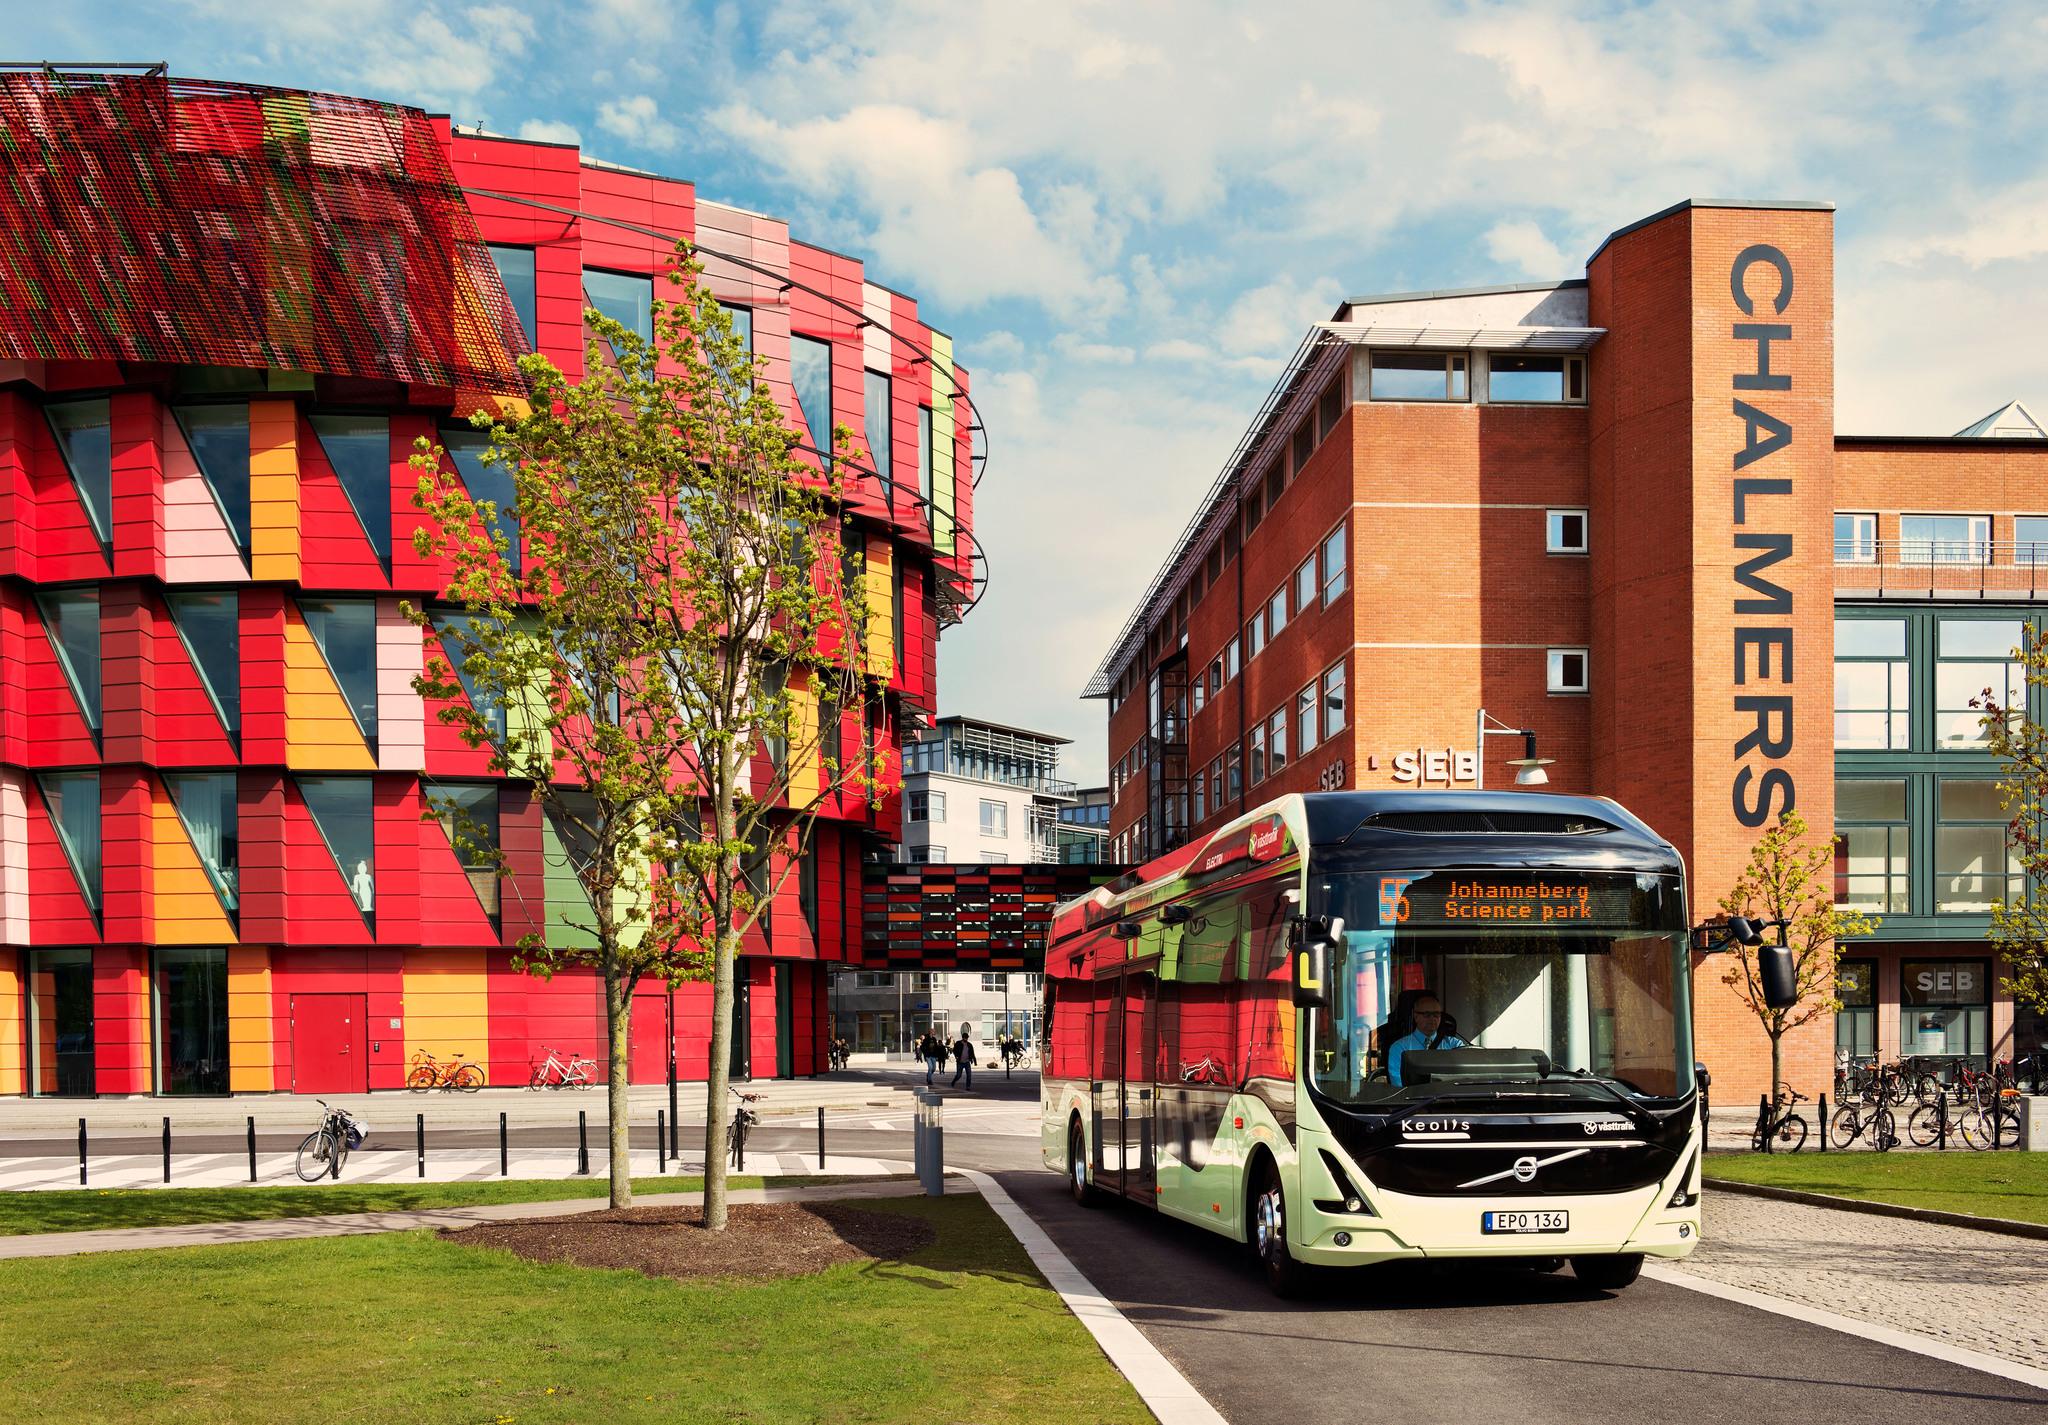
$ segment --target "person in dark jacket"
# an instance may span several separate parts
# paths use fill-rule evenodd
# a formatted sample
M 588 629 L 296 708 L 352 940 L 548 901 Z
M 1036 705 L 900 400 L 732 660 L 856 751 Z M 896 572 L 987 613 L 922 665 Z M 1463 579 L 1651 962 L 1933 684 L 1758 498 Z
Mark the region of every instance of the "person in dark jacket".
M 972 1069 L 976 1061 L 976 1049 L 964 1026 L 953 1046 L 953 1055 L 955 1063 L 955 1071 L 949 1086 L 960 1086 L 962 1073 L 966 1076 L 966 1088 L 971 1091 L 972 1085 Z

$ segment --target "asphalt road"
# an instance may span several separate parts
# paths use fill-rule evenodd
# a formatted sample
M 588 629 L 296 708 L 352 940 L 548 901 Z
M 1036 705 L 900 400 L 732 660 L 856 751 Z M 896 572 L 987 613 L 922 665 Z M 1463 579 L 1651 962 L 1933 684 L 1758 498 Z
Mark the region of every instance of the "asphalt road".
M 1089 1277 L 1230 1421 L 1286 1421 L 1293 1425 L 1470 1420 L 1516 1425 L 1590 1425 L 1594 1422 L 1854 1421 L 1860 1424 L 2048 1420 L 2048 1392 L 1648 1279 L 1612 1295 L 1584 1290 L 1570 1274 L 1459 1267 L 1384 1267 L 1330 1277 L 1307 1302 L 1273 1299 L 1243 1247 L 1197 1229 L 1120 1203 L 1093 1211 L 1072 1205 L 1059 1175 L 1015 1170 L 997 1179 Z

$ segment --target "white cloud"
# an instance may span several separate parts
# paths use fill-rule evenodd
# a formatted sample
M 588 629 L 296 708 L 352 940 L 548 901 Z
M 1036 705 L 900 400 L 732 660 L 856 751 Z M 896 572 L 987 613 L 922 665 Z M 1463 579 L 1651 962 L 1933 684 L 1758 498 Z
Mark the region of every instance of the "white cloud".
M 517 137 L 528 141 L 567 144 L 581 144 L 581 135 L 577 128 L 569 123 L 553 120 L 536 119 L 524 121 L 517 130 Z
M 597 112 L 597 125 L 599 129 L 632 145 L 660 152 L 672 151 L 681 145 L 682 135 L 678 128 L 661 117 L 659 106 L 653 97 L 643 94 L 600 103 Z
M 1485 235 L 1486 249 L 1495 260 L 1509 264 L 1519 273 L 1534 278 L 1548 278 L 1568 275 L 1577 265 L 1566 258 L 1561 249 L 1547 237 L 1536 222 L 1529 220 L 1498 222 Z

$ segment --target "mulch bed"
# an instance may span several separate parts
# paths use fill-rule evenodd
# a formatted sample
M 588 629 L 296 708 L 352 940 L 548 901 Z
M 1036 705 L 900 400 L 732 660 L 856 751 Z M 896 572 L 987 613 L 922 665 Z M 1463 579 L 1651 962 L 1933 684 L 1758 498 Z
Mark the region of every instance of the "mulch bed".
M 808 1274 L 848 1262 L 901 1259 L 930 1243 L 935 1235 L 929 1222 L 907 1215 L 865 1211 L 837 1203 L 730 1205 L 727 1230 L 718 1234 L 702 1228 L 700 1208 L 668 1206 L 637 1207 L 546 1218 L 512 1220 L 438 1231 L 441 1238 L 464 1245 L 502 1248 L 532 1260 L 599 1268 L 635 1270 L 651 1276 L 773 1278 Z

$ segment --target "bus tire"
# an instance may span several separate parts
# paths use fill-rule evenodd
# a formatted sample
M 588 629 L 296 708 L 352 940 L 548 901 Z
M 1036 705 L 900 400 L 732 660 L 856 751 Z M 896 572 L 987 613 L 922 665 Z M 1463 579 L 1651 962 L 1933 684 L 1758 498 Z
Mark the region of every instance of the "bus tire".
M 1587 1288 L 1615 1293 L 1637 1281 L 1644 1259 L 1640 1253 L 1615 1254 L 1574 1256 L 1570 1260 L 1575 1277 Z
M 1089 1169 L 1084 1132 L 1078 1118 L 1070 1122 L 1068 1138 L 1068 1155 L 1067 1174 L 1070 1193 L 1076 1204 L 1085 1208 L 1098 1207 L 1103 1200 L 1101 1192 L 1090 1180 Z
M 1247 1204 L 1247 1237 L 1271 1292 L 1283 1299 L 1299 1296 L 1307 1285 L 1308 1268 L 1292 1256 L 1287 1242 L 1285 1198 L 1280 1176 L 1271 1158 L 1262 1154 L 1255 1164 Z

